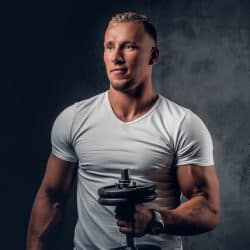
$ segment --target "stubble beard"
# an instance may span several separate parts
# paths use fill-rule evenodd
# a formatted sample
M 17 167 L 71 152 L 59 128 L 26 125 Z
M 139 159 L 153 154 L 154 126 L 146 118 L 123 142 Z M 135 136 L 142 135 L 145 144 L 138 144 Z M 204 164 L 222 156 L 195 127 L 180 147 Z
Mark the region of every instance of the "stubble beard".
M 132 79 L 128 79 L 130 80 L 127 80 L 123 82 L 117 82 L 110 80 L 110 84 L 112 87 L 114 89 L 121 92 L 129 92 L 132 88 L 133 90 L 133 86 L 135 86 L 135 84 L 133 80 Z

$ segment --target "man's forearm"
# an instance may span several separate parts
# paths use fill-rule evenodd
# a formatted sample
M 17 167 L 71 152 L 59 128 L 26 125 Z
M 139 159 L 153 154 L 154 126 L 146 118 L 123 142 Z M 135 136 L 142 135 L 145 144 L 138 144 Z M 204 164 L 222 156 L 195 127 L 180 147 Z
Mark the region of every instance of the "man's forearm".
M 203 197 L 197 196 L 183 203 L 175 209 L 170 210 L 166 209 L 159 209 L 159 213 L 160 212 L 164 221 L 165 227 L 165 232 L 169 234 L 180 235 L 193 235 L 203 233 L 211 230 L 217 225 L 219 217 L 219 213 L 217 209 L 211 206 L 209 202 Z
M 46 248 L 46 243 L 39 239 L 34 235 L 30 235 L 28 238 L 27 245 L 27 250 L 45 250 Z
M 34 202 L 31 215 L 30 220 L 27 239 L 27 250 L 45 250 L 47 245 L 48 238 L 55 227 L 58 223 L 60 219 L 61 215 L 61 208 L 59 202 L 52 202 L 49 197 L 46 193 L 38 193 Z

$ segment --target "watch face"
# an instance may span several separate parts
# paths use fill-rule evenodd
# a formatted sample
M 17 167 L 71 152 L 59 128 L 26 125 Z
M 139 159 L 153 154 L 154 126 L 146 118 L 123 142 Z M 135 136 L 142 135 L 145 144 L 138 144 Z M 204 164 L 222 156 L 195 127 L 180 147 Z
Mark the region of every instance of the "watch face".
M 151 209 L 152 215 L 153 215 L 150 227 L 150 234 L 155 235 L 157 235 L 163 232 L 164 226 L 161 216 L 161 214 L 157 211 L 153 209 Z
M 159 222 L 155 222 L 153 226 L 152 227 L 152 234 L 160 234 L 161 233 L 163 229 L 163 225 L 160 223 Z

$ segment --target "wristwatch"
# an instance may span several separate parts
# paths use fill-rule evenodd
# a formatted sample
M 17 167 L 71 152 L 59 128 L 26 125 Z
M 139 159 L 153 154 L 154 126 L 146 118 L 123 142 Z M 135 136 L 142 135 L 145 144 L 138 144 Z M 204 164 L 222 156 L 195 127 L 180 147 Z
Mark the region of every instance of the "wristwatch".
M 148 209 L 151 211 L 152 215 L 152 220 L 149 222 L 148 227 L 148 233 L 152 235 L 158 235 L 163 232 L 164 228 L 164 223 L 161 215 L 157 210 L 153 209 Z

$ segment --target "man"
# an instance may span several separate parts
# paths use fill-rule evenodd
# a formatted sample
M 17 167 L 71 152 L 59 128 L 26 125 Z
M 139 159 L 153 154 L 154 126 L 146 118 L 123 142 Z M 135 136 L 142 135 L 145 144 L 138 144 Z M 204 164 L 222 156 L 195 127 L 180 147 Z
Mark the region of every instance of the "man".
M 76 103 L 68 107 L 57 117 L 52 130 L 52 152 L 49 157 L 44 178 L 35 199 L 30 221 L 27 244 L 29 250 L 46 250 L 46 240 L 52 230 L 59 220 L 64 196 L 68 191 L 77 170 L 77 196 L 78 218 L 75 230 L 74 245 L 74 250 L 94 250 L 115 248 L 125 244 L 125 235 L 120 233 L 135 233 L 137 243 L 148 243 L 160 246 L 163 249 L 182 249 L 180 235 L 191 235 L 206 232 L 214 228 L 218 222 L 220 208 L 219 201 L 219 186 L 213 159 L 213 146 L 209 132 L 201 120 L 191 111 L 172 102 L 154 91 L 152 83 L 152 67 L 158 61 L 159 55 L 155 30 L 146 17 L 135 13 L 128 12 L 118 14 L 111 19 L 106 30 L 104 42 L 104 60 L 110 84 L 109 90 L 96 96 Z M 113 208 L 100 205 L 97 201 L 98 197 L 97 192 L 98 188 L 118 182 L 121 168 L 129 168 L 134 179 L 143 183 L 154 182 L 157 189 L 157 199 L 149 203 L 137 205 L 135 209 L 132 222 L 125 220 L 118 211 Z M 180 203 L 180 193 L 187 197 L 186 202 Z M 155 230 L 155 224 L 163 226 Z

